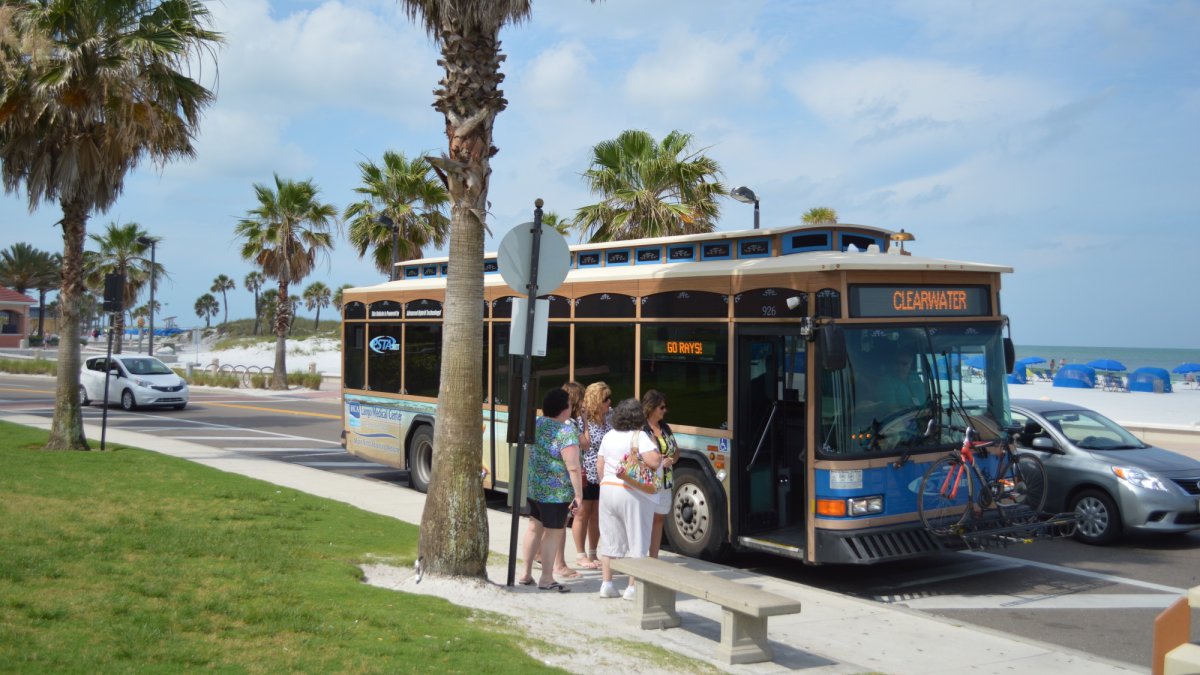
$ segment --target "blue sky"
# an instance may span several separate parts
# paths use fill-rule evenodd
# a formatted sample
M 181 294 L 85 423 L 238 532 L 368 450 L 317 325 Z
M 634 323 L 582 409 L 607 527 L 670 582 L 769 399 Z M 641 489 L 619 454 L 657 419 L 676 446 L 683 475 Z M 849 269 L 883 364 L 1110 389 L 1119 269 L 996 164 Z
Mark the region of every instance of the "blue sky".
M 535 197 L 563 216 L 594 200 L 581 180 L 594 144 L 634 127 L 660 137 L 675 128 L 690 133 L 723 167 L 727 186 L 750 185 L 761 199 L 763 228 L 793 225 L 812 206 L 832 206 L 844 221 L 915 232 L 917 254 L 1010 265 L 1017 270 L 1004 278 L 1003 305 L 1017 343 L 1182 348 L 1200 346 L 1199 252 L 1195 249 L 1200 170 L 1200 2 L 1124 2 L 1097 0 L 962 2 L 955 0 L 791 0 L 720 2 L 713 0 L 556 0 L 536 3 L 532 20 L 503 32 L 506 109 L 496 123 L 490 227 L 497 237 L 530 218 Z M 338 209 L 353 201 L 359 162 L 395 149 L 411 155 L 443 148 L 442 118 L 429 106 L 440 72 L 433 43 L 405 17 L 396 0 L 227 0 L 209 4 L 228 43 L 219 52 L 218 98 L 202 122 L 195 161 L 139 168 L 110 212 L 93 216 L 88 231 L 99 233 L 108 222 L 137 222 L 162 240 L 157 255 L 172 277 L 159 286 L 159 298 L 184 326 L 198 323 L 191 306 L 221 272 L 240 280 L 253 268 L 239 257 L 232 226 L 253 204 L 252 183 L 270 181 L 272 174 L 315 181 Z M 21 195 L 0 199 L 1 248 L 19 240 L 47 250 L 62 250 L 55 204 L 29 214 Z M 306 282 L 369 284 L 382 278 L 341 240 L 329 263 Z M 720 229 L 750 228 L 753 208 L 726 199 Z M 241 289 L 230 297 L 230 317 L 250 316 L 252 297 Z

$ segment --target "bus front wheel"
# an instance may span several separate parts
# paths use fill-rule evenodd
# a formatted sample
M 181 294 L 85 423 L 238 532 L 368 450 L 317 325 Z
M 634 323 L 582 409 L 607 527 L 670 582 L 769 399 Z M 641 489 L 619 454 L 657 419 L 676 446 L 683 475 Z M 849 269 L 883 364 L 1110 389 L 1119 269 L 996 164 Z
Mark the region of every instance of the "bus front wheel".
M 425 425 L 416 430 L 412 437 L 408 457 L 408 465 L 411 488 L 423 493 L 427 492 L 431 478 L 433 450 L 433 432 L 431 426 Z
M 726 528 L 724 511 L 719 507 L 718 488 L 698 468 L 680 467 L 674 470 L 674 488 L 671 511 L 667 518 L 666 528 L 668 540 L 673 550 L 686 556 L 709 560 L 719 559 L 724 549 Z

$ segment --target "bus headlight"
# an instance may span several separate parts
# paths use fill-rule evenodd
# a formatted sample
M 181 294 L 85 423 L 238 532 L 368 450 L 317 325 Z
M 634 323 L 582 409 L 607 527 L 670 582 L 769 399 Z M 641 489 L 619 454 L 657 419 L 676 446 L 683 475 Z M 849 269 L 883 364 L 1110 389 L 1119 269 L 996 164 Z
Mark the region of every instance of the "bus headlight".
M 882 513 L 883 511 L 883 496 L 880 495 L 866 497 L 852 498 L 848 500 L 848 510 L 850 516 L 859 516 Z

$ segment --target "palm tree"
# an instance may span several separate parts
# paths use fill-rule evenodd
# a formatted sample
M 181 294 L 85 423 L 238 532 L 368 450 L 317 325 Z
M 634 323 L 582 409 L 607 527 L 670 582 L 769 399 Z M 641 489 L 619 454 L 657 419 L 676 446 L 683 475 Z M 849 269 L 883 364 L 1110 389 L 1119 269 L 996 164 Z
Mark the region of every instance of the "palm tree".
M 836 224 L 838 221 L 838 215 L 835 209 L 827 207 L 814 207 L 803 214 L 802 219 L 805 224 Z
M 323 283 L 318 281 L 311 284 L 302 292 L 306 307 L 310 311 L 316 308 L 316 314 L 314 330 L 319 330 L 319 321 L 321 308 L 330 306 L 332 295 L 332 291 Z
M 349 288 L 353 288 L 353 284 L 343 284 L 337 288 L 332 297 L 332 304 L 341 312 L 344 306 L 343 295 L 344 291 Z
M 84 290 L 83 254 L 87 220 L 93 212 L 106 212 L 122 192 L 125 176 L 148 156 L 158 167 L 175 158 L 194 156 L 192 142 L 203 111 L 215 95 L 190 76 L 223 38 L 207 28 L 211 13 L 200 0 L 5 0 L 0 27 L 0 172 L 6 192 L 24 191 L 31 212 L 43 202 L 57 202 L 63 214 L 63 279 L 59 297 L 61 316 L 56 400 L 47 449 L 87 449 L 78 397 L 80 362 L 80 298 Z
M 91 234 L 88 238 L 98 246 L 99 250 L 85 253 L 85 265 L 88 285 L 93 288 L 102 288 L 106 274 L 118 274 L 125 278 L 122 306 L 128 310 L 133 307 L 142 288 L 148 284 L 151 272 L 150 246 L 139 241 L 148 235 L 136 222 L 120 225 L 111 222 L 102 235 Z M 117 312 L 115 316 L 115 337 L 113 353 L 122 353 L 124 331 L 126 318 L 124 312 Z M 166 274 L 161 264 L 155 263 L 158 278 Z
M 260 298 L 260 316 L 269 322 L 273 320 L 275 311 L 278 303 L 278 290 L 273 288 L 262 291 Z M 256 323 L 260 319 L 256 315 Z
M 613 140 L 604 141 L 594 146 L 591 167 L 583 174 L 591 191 L 602 198 L 600 202 L 579 208 L 574 224 L 594 242 L 712 232 L 720 211 L 718 197 L 729 194 L 718 178 L 722 172 L 718 163 L 702 153 L 691 149 L 692 135 L 673 130 L 659 143 L 646 131 L 626 130 Z
M 59 253 L 47 254 L 47 263 L 41 275 L 36 278 L 34 286 L 38 292 L 39 307 L 38 336 L 44 339 L 44 320 L 48 310 L 46 299 L 47 293 L 61 287 L 62 281 L 62 255 Z
M 402 0 L 403 8 L 437 41 L 445 74 L 434 94 L 434 108 L 443 114 L 449 149 L 442 156 L 427 158 L 446 186 L 450 197 L 449 257 L 454 261 L 447 283 L 440 381 L 434 444 L 434 470 L 423 510 L 419 547 L 429 573 L 484 578 L 488 553 L 487 513 L 479 470 L 482 417 L 482 374 L 478 361 L 484 345 L 478 309 L 483 303 L 483 258 L 491 158 L 498 150 L 492 145 L 495 116 L 508 105 L 498 85 L 502 80 L 499 32 L 504 25 L 523 21 L 532 14 L 531 0 Z
M 554 229 L 564 236 L 569 236 L 573 224 L 571 220 L 563 217 L 555 212 L 548 212 L 543 215 L 542 221 L 543 225 L 550 227 Z
M 290 285 L 301 281 L 311 273 L 319 255 L 325 255 L 334 247 L 330 228 L 331 222 L 336 223 L 336 209 L 333 205 L 320 202 L 318 198 L 319 189 L 311 180 L 295 181 L 274 176 L 274 187 L 261 184 L 254 185 L 259 206 L 247 212 L 247 217 L 238 223 L 235 232 L 245 240 L 241 249 L 242 258 L 253 261 L 260 266 L 264 275 L 278 281 L 278 297 L 275 318 L 276 350 L 272 389 L 287 390 L 286 369 L 286 340 L 291 323 Z
M 214 280 L 210 292 L 216 293 L 219 292 L 222 294 L 222 304 L 224 307 L 224 324 L 228 324 L 228 312 L 227 291 L 236 289 L 236 284 L 234 280 L 226 275 L 220 274 Z
M 39 311 L 38 336 L 44 338 L 44 319 L 46 308 L 45 297 L 47 292 L 61 284 L 61 255 L 39 250 L 24 242 L 19 242 L 12 245 L 6 250 L 0 252 L 0 286 L 7 286 L 24 295 L 31 287 L 39 291 Z
M 423 257 L 423 249 L 430 244 L 439 247 L 444 245 L 448 222 L 442 210 L 448 199 L 445 187 L 434 175 L 432 168 L 425 158 L 418 157 L 409 161 L 403 153 L 388 151 L 383 154 L 383 167 L 369 161 L 359 163 L 362 185 L 354 190 L 365 198 L 347 206 L 342 213 L 348 224 L 348 240 L 362 259 L 373 246 L 372 256 L 377 269 L 391 278 L 393 228 L 379 221 L 379 216 L 387 216 L 399 231 L 397 254 L 399 261 Z
M 258 335 L 259 331 L 261 311 L 260 306 L 260 290 L 263 288 L 264 278 L 261 272 L 255 271 L 251 271 L 245 277 L 243 283 L 246 290 L 251 291 L 254 295 L 254 325 L 253 334 Z
M 206 328 L 210 328 L 210 319 L 220 312 L 220 304 L 211 293 L 205 293 L 197 299 L 194 305 L 194 309 L 197 316 L 205 319 L 206 323 Z

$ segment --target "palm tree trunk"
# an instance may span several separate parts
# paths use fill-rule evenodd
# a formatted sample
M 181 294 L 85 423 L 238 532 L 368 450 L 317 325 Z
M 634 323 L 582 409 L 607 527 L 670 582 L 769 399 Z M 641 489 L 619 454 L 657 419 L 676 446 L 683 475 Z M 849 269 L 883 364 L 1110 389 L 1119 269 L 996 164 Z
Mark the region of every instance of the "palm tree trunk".
M 113 349 L 113 354 L 122 354 L 124 332 L 126 324 L 124 311 L 114 313 L 114 327 L 115 337 Z
M 64 244 L 62 271 L 62 284 L 59 297 L 60 315 L 60 340 L 58 350 L 58 365 L 54 411 L 46 450 L 90 450 L 83 430 L 81 408 L 78 396 L 80 363 L 80 304 L 84 290 L 83 252 L 87 218 L 87 209 L 81 205 L 64 203 L 62 227 Z
M 228 308 L 227 295 L 225 290 L 222 290 L 222 294 L 223 298 L 222 303 L 224 310 L 224 319 L 223 323 L 227 325 L 228 323 Z
M 479 362 L 482 351 L 482 324 L 479 320 L 479 308 L 483 299 L 483 243 L 487 200 L 494 117 L 505 104 L 496 86 L 500 78 L 487 76 L 499 72 L 499 25 L 490 31 L 465 33 L 452 20 L 444 22 L 440 39 L 444 62 L 473 67 L 446 72 L 445 91 L 436 105 L 445 114 L 449 156 L 433 160 L 445 178 L 452 203 L 449 256 L 452 261 L 447 286 L 432 477 L 422 517 L 419 551 L 429 572 L 443 575 L 485 578 L 488 549 L 488 520 L 479 468 L 482 454 L 482 373 Z
M 255 293 L 254 306 L 255 310 L 254 329 L 253 333 L 256 337 L 259 333 L 261 309 L 260 304 L 259 293 L 256 288 Z
M 319 331 L 319 322 L 321 306 L 320 308 L 319 304 L 316 308 L 316 314 L 314 326 L 314 331 Z
M 44 346 L 45 343 L 44 326 L 44 322 L 46 307 L 45 301 L 46 291 L 45 289 L 38 289 L 39 295 L 39 308 L 38 331 L 38 336 Z
M 287 337 L 290 326 L 290 302 L 288 296 L 288 281 L 281 280 L 278 285 L 278 297 L 275 320 L 275 333 L 277 338 L 274 370 L 272 378 L 271 389 L 278 390 L 284 390 L 288 389 L 287 380 L 286 359 Z

